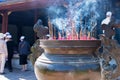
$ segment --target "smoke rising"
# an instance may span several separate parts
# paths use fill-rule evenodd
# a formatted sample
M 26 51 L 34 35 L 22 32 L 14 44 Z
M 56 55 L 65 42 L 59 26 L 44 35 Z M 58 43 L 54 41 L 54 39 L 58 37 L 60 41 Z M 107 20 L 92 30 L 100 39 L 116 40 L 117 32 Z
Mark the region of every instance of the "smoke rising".
M 100 18 L 101 14 L 102 11 L 100 6 L 102 6 L 101 3 L 102 0 L 63 0 L 65 1 L 63 5 L 59 6 L 55 5 L 57 6 L 50 6 L 48 9 L 48 14 L 51 20 L 52 24 L 56 25 L 57 26 L 59 30 L 63 30 L 63 29 L 69 33 L 71 33 L 72 27 L 74 24 L 75 29 L 76 27 L 76 32 L 80 32 L 78 31 L 81 30 L 84 32 L 87 31 L 92 32 L 93 30 L 96 26 L 98 22 L 96 21 Z M 73 24 L 71 23 L 75 23 Z

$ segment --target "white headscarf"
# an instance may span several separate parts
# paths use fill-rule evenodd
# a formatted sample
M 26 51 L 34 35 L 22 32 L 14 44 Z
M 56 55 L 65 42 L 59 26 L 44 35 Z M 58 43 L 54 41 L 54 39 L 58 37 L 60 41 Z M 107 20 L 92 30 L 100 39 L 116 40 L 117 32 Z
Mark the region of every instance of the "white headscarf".
M 21 36 L 20 39 L 22 42 L 25 38 L 25 36 Z
M 111 17 L 112 16 L 112 12 L 110 11 L 109 10 L 106 14 L 106 16 L 110 16 Z
M 109 24 L 111 20 L 112 12 L 108 11 L 106 14 L 107 17 L 102 21 L 101 25 L 104 24 L 108 25 Z
M 9 34 L 10 35 L 8 35 L 5 37 L 9 39 L 13 37 Z

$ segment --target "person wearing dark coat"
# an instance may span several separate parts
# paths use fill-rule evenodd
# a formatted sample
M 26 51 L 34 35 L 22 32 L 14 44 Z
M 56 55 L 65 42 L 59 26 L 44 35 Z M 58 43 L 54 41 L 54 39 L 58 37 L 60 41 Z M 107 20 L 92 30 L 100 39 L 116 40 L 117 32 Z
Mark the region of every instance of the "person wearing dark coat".
M 18 48 L 20 60 L 20 65 L 22 65 L 22 70 L 20 71 L 26 71 L 27 69 L 27 58 L 30 53 L 30 47 L 29 43 L 25 40 L 25 36 L 21 36 L 20 39 L 21 43 L 20 41 Z
M 15 44 L 13 40 L 12 41 L 12 36 L 11 35 L 7 35 L 6 38 L 6 42 L 7 46 L 8 54 L 7 66 L 9 71 L 12 72 L 13 68 L 12 67 L 12 60 L 14 52 Z

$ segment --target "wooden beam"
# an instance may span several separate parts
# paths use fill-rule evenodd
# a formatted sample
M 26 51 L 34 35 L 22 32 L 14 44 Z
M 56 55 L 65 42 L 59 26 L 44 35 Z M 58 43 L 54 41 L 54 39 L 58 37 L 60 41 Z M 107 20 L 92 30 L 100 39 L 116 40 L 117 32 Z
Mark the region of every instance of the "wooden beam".
M 54 0 L 21 0 L 19 1 L 8 1 L 0 4 L 0 11 L 5 10 L 14 11 L 18 11 L 32 9 L 40 8 L 47 7 L 51 5 L 59 5 L 64 1 L 62 0 L 57 0 L 57 2 Z

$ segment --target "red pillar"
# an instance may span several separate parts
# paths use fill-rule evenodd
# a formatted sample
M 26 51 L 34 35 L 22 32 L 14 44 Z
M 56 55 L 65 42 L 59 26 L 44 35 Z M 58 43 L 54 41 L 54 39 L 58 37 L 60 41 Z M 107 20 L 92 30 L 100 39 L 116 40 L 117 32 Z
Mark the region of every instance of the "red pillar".
M 0 14 L 2 14 L 2 33 L 4 33 L 8 31 L 8 11 L 4 11 Z

